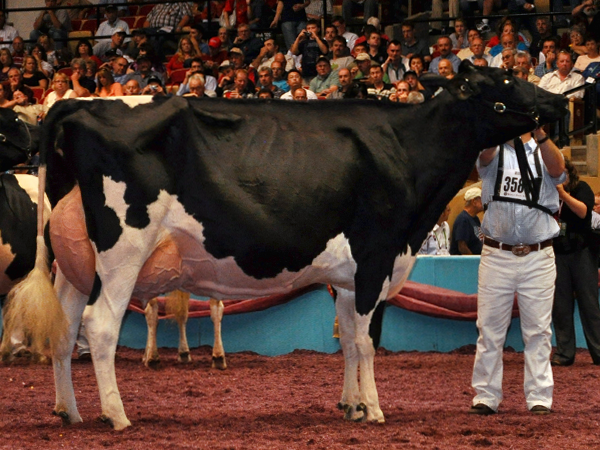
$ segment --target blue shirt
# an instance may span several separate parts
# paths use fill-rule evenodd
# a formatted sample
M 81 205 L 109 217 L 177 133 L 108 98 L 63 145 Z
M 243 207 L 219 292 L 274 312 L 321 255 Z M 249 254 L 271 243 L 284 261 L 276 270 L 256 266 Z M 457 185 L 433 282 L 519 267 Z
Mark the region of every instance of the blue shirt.
M 488 166 L 481 166 L 479 159 L 477 161 L 477 168 L 482 180 L 482 201 L 487 207 L 481 228 L 484 235 L 503 243 L 511 245 L 524 244 L 535 244 L 556 237 L 560 230 L 558 223 L 553 217 L 539 209 L 516 203 L 501 201 L 492 201 L 498 169 L 499 150 Z M 540 154 L 539 159 L 542 171 L 542 180 L 538 203 L 554 212 L 559 209 L 559 199 L 556 185 L 563 183 L 566 179 L 566 172 L 557 178 L 551 177 Z M 518 162 L 514 148 L 505 143 L 504 158 L 504 170 L 510 169 L 518 170 Z M 528 161 L 535 178 L 537 176 L 534 157 L 537 146 L 536 140 L 532 139 L 524 144 Z
M 457 73 L 461 62 L 461 59 L 457 57 L 454 53 L 450 53 L 446 58 L 451 62 L 455 73 Z M 439 74 L 438 67 L 439 63 L 443 56 L 438 56 L 431 61 L 429 68 L 429 72 L 436 73 L 434 74 Z

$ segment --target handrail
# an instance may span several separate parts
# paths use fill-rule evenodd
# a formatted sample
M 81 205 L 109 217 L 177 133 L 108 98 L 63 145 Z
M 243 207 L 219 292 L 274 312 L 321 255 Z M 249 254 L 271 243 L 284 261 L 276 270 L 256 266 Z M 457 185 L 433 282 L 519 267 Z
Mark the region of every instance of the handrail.
M 591 131 L 596 135 L 598 128 L 598 123 L 596 111 L 597 109 L 596 80 L 590 83 L 587 79 L 584 85 L 569 90 L 564 93 L 565 97 L 581 90 L 585 90 L 583 99 L 584 103 L 584 111 L 589 111 L 589 116 L 591 116 L 591 121 L 580 128 L 568 131 L 565 120 L 558 120 L 558 134 L 557 145 L 560 149 L 569 144 L 570 138 L 576 134 Z

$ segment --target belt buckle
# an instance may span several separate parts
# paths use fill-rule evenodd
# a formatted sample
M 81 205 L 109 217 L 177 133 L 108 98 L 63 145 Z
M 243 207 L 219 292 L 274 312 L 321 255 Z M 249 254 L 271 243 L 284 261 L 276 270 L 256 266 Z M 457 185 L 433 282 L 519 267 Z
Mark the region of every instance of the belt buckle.
M 520 245 L 514 245 L 512 248 L 512 252 L 515 256 L 519 256 L 519 257 L 528 255 L 531 251 L 531 247 L 528 245 L 522 244 L 518 244 Z

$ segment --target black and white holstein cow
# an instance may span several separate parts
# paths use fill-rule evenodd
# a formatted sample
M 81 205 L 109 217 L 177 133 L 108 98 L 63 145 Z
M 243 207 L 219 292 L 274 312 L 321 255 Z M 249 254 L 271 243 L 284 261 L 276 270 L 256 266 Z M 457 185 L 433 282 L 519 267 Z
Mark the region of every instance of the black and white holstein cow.
M 344 384 L 340 405 L 348 419 L 383 422 L 374 375 L 374 346 L 368 330 L 377 305 L 398 292 L 407 278 L 421 244 L 443 210 L 467 178 L 480 151 L 564 116 L 566 101 L 498 69 L 476 68 L 464 62 L 458 74 L 435 99 L 417 106 L 378 102 L 299 102 L 165 99 L 131 109 L 121 102 L 62 101 L 50 111 L 45 124 L 41 156 L 48 169 L 48 194 L 54 207 L 50 223 L 52 242 L 59 266 L 56 287 L 61 306 L 45 306 L 45 315 L 57 310 L 57 318 L 69 323 L 67 337 L 51 336 L 56 389 L 55 413 L 68 423 L 82 421 L 76 406 L 69 359 L 82 314 L 89 338 L 101 399 L 102 417 L 117 430 L 129 426 L 116 382 L 114 359 L 120 325 L 131 295 L 144 300 L 177 288 L 213 298 L 249 298 L 282 293 L 316 282 L 334 285 L 345 364 Z M 13 304 L 22 307 L 29 296 L 27 281 L 16 290 L 26 298 Z M 88 264 L 81 264 L 81 252 L 89 251 Z

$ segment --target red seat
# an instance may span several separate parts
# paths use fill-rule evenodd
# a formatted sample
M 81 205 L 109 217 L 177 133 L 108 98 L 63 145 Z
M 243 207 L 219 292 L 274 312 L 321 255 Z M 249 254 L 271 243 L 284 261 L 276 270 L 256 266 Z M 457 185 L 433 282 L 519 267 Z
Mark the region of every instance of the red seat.
M 127 24 L 129 27 L 131 31 L 132 27 L 133 29 L 136 22 L 136 17 L 132 16 L 124 16 L 126 17 L 121 17 L 120 19 L 127 23 Z
M 83 23 L 83 20 L 81 19 L 72 19 L 71 22 L 72 31 L 80 31 Z
M 41 103 L 43 103 L 43 102 L 50 93 L 54 91 L 53 88 L 48 88 L 44 93 L 44 95 L 43 95 Z
M 42 99 L 44 98 L 44 93 L 45 91 L 43 87 L 30 87 L 31 91 L 32 90 L 34 98 L 35 98 L 37 103 L 40 104 L 42 103 Z
M 169 79 L 169 84 L 180 84 L 184 81 L 185 77 L 186 74 L 189 69 L 178 69 L 171 72 Z
M 69 77 L 73 74 L 73 70 L 69 67 L 65 67 L 58 70 L 58 73 L 63 73 Z
M 95 19 L 88 19 L 84 20 L 81 27 L 81 31 L 89 31 L 93 33 L 97 30 L 98 26 L 98 21 Z
M 138 15 L 142 15 L 144 16 L 148 15 L 153 8 L 154 8 L 155 4 L 148 4 L 144 5 L 141 5 L 138 10 Z
M 130 16 L 134 16 L 138 15 L 138 11 L 139 7 L 138 5 L 129 5 L 128 8 L 128 15 Z
M 138 15 L 140 16 L 136 16 L 135 21 L 133 28 L 134 29 L 142 28 L 144 27 L 144 23 L 146 19 L 146 16 L 144 16 Z

